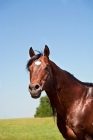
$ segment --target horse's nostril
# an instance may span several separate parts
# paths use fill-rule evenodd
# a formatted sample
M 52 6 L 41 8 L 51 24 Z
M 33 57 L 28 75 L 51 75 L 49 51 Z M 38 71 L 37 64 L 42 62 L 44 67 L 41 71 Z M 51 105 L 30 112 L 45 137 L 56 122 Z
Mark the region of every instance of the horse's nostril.
M 32 90 L 31 86 L 29 84 L 29 89 Z
M 32 90 L 30 91 L 34 90 L 38 90 L 40 86 L 37 84 L 30 84 L 29 86 L 29 90 Z
M 38 89 L 39 87 L 39 85 L 35 85 L 35 89 Z

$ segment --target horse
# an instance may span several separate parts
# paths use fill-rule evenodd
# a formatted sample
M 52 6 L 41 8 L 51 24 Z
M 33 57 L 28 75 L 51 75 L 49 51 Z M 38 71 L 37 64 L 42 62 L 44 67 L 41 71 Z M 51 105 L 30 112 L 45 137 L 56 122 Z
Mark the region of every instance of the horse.
M 82 82 L 76 78 L 71 74 L 67 71 L 62 69 L 58 66 L 51 60 L 49 58 L 50 53 L 49 46 L 45 45 L 43 54 L 39 52 L 38 54 L 35 54 L 35 52 L 31 46 L 29 50 L 30 60 L 28 61 L 26 66 L 30 74 L 30 83 L 28 88 L 31 95 L 35 99 L 40 97 L 42 91 L 45 91 L 49 98 L 50 102 L 56 110 L 57 114 L 57 126 L 64 139 L 69 140 L 93 140 L 93 83 L 88 83 Z

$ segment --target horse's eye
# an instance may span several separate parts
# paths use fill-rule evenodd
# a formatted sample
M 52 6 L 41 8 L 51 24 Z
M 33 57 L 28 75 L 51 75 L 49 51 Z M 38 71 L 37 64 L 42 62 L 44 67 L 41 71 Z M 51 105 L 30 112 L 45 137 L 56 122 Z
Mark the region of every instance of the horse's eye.
M 48 71 L 48 66 L 46 66 L 45 69 L 46 70 Z

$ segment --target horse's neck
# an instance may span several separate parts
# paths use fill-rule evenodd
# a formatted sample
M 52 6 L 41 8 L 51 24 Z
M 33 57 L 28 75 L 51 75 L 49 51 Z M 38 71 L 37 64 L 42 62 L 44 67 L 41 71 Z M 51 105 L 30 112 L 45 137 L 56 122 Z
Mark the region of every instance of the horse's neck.
M 57 88 L 54 90 L 58 91 L 62 90 L 60 89 L 65 90 L 67 87 L 68 89 L 71 88 L 71 89 L 69 90 L 73 89 L 72 90 L 78 87 L 79 88 L 83 87 L 83 85 L 79 82 L 80 81 L 75 78 L 74 77 L 74 76 L 67 72 L 58 67 L 54 62 L 50 61 L 51 63 L 51 65 L 53 76 L 54 87 Z M 74 87 L 72 88 L 71 87 Z
M 83 85 L 71 75 L 63 70 L 60 69 L 56 64 L 51 61 L 49 62 L 51 62 L 51 66 L 53 74 L 53 88 L 50 93 L 49 91 L 48 94 L 50 97 L 48 98 L 51 98 L 51 102 L 53 102 L 58 109 L 58 106 L 60 106 L 59 112 L 60 110 L 65 110 L 69 108 L 73 102 L 74 101 L 80 98 L 81 98 L 82 94 L 83 93 L 85 89 Z M 58 103 L 55 103 L 56 102 Z

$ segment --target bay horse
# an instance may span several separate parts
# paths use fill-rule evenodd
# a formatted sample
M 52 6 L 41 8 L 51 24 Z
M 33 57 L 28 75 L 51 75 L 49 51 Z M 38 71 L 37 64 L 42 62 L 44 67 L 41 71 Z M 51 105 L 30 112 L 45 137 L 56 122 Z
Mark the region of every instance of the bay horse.
M 26 66 L 30 74 L 30 78 L 29 91 L 33 99 L 34 98 L 39 98 L 41 94 L 42 91 L 45 91 L 48 96 L 50 100 L 50 103 L 53 105 L 57 112 L 57 125 L 60 132 L 66 140 L 93 140 L 93 84 L 91 83 L 86 83 L 82 82 L 73 76 L 73 75 L 57 66 L 54 62 L 49 59 L 49 56 L 50 52 L 49 47 L 45 44 L 44 53 L 35 54 L 34 49 L 33 51 L 32 46 L 29 50 L 29 54 L 31 58 L 28 62 Z

